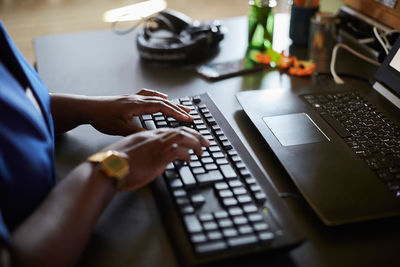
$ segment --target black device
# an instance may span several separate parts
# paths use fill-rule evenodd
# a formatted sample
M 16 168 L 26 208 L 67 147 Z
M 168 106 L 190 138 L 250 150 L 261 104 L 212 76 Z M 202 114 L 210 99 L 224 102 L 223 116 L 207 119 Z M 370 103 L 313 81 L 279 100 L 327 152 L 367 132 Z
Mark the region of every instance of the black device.
M 151 184 L 157 204 L 172 243 L 178 254 L 178 258 L 184 266 L 202 264 L 235 259 L 236 264 L 243 265 L 246 261 L 242 258 L 236 258 L 254 253 L 274 252 L 295 247 L 301 243 L 303 239 L 297 228 L 296 220 L 292 218 L 284 200 L 280 198 L 258 166 L 212 100 L 206 93 L 199 96 L 179 98 L 179 103 L 191 107 L 190 113 L 195 119 L 189 126 L 198 131 L 210 141 L 211 145 L 205 149 L 202 155 L 198 156 L 191 152 L 191 160 L 189 164 L 180 161 L 176 161 L 168 165 L 163 175 Z M 150 115 L 142 115 L 140 119 L 144 128 L 151 129 L 163 127 L 176 127 L 183 124 L 160 113 Z
M 355 82 L 349 84 L 304 88 L 294 91 L 284 89 L 240 92 L 237 97 L 244 110 L 260 132 L 310 205 L 326 225 L 337 225 L 400 215 L 400 38 L 398 38 L 392 49 L 376 73 L 373 87 L 365 83 Z
M 218 43 L 222 40 L 224 35 L 221 25 L 217 20 L 210 23 L 205 23 L 193 22 L 189 17 L 184 14 L 174 10 L 167 9 L 157 14 L 156 16 L 146 20 L 143 29 L 138 33 L 136 41 L 138 50 L 141 58 L 148 60 L 166 62 L 178 62 L 195 60 L 203 58 L 217 48 Z
M 266 67 L 262 64 L 251 62 L 249 59 L 243 58 L 244 59 L 239 59 L 223 62 L 210 63 L 202 65 L 196 68 L 197 72 L 204 77 L 211 80 L 217 80 L 235 76 L 256 71 L 264 69 Z

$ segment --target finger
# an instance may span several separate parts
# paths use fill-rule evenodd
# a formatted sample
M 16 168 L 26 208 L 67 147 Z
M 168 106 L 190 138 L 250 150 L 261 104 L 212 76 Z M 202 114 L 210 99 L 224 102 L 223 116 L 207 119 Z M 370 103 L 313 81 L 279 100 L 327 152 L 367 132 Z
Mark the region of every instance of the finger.
M 174 110 L 178 110 L 182 113 L 186 115 L 190 120 L 184 119 L 184 121 L 193 121 L 194 118 L 189 114 L 189 113 L 191 109 L 190 107 L 175 103 L 165 98 L 161 97 L 157 96 L 159 95 L 154 95 L 148 94 L 150 95 L 143 95 L 148 97 L 144 98 L 145 101 L 149 101 L 153 100 L 154 101 L 158 101 L 162 102 L 166 105 L 170 107 Z M 177 116 L 170 116 L 177 119 L 181 120 L 183 120 L 175 117 Z
M 191 109 L 190 107 L 179 104 L 173 103 L 173 102 L 168 100 L 164 100 L 164 103 L 171 107 L 175 109 L 177 109 L 188 116 L 190 119 L 191 117 L 191 121 L 195 119 L 188 113 L 192 110 Z
M 179 146 L 178 144 L 174 143 L 168 145 L 164 154 L 165 155 L 168 162 L 168 163 L 172 162 L 176 160 L 182 160 L 188 162 L 190 162 L 190 158 L 189 149 L 185 147 Z
M 177 104 L 177 106 L 189 113 L 191 110 L 191 108 L 187 106 L 179 104 Z
M 183 126 L 178 128 L 189 133 L 197 138 L 200 142 L 202 146 L 208 147 L 210 145 L 210 141 L 203 136 L 197 131 L 189 127 Z
M 197 155 L 201 155 L 203 152 L 200 140 L 193 135 L 181 129 L 173 129 L 176 130 L 172 133 L 166 133 L 161 140 L 163 143 L 164 141 L 167 146 L 174 144 L 179 144 L 177 145 L 185 147 L 188 149 L 193 149 L 194 151 Z
M 171 135 L 175 135 L 179 134 L 179 130 L 186 132 L 191 135 L 198 139 L 201 145 L 206 147 L 210 146 L 210 141 L 203 136 L 197 131 L 191 128 L 184 126 L 176 128 L 161 128 L 156 130 L 156 134 L 160 134 L 165 136 L 161 137 L 164 141 L 171 137 Z
M 186 112 L 179 108 L 175 105 L 171 105 L 167 102 L 169 101 L 151 100 L 147 100 L 145 105 L 144 106 L 144 113 L 155 113 L 160 112 L 166 115 L 174 118 L 181 121 L 191 122 L 194 118 L 191 116 Z
M 191 109 L 190 107 L 179 104 L 177 104 L 169 100 L 165 99 L 161 99 L 157 97 L 152 97 L 151 100 L 159 101 L 163 102 L 165 104 L 175 110 L 176 109 L 180 111 L 181 113 L 185 114 L 191 118 L 193 119 L 191 115 L 189 113 Z M 150 100 L 151 99 L 146 98 L 146 100 Z
M 168 97 L 169 96 L 165 94 L 157 91 L 145 88 L 144 88 L 136 94 L 139 94 L 137 95 L 150 96 L 155 96 L 160 97 L 164 99 L 167 99 Z

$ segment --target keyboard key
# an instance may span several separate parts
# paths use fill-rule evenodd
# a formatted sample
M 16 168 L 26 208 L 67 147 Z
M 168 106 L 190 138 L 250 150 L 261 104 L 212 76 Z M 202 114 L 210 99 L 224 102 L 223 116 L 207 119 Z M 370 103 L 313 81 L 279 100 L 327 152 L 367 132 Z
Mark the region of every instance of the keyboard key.
M 238 202 L 235 198 L 224 198 L 222 201 L 224 205 L 228 207 L 231 206 L 235 206 L 239 203 Z
M 189 203 L 189 199 L 185 197 L 178 197 L 180 198 L 176 198 L 176 201 L 177 205 L 181 206 L 188 205 Z
M 193 160 L 189 163 L 189 166 L 192 168 L 201 167 L 202 165 L 200 161 L 194 160 L 197 159 L 197 156 L 195 156 L 195 159 L 191 159 Z
M 221 152 L 221 150 L 219 146 L 215 145 L 216 146 L 209 146 L 209 148 L 208 148 L 211 153 L 214 152 Z
M 228 229 L 224 229 L 223 232 L 224 237 L 228 238 L 229 237 L 234 237 L 238 236 L 238 231 L 234 228 L 226 228 Z
M 214 217 L 218 219 L 223 219 L 228 217 L 228 213 L 224 210 L 220 210 L 222 211 L 218 211 L 214 212 Z
M 220 138 L 220 141 L 222 141 L 222 145 L 224 149 L 228 150 L 232 149 L 232 145 L 229 141 L 225 141 L 221 140 L 221 136 Z
M 166 170 L 164 173 L 164 174 L 167 179 L 179 178 L 179 175 L 177 171 L 176 172 L 175 167 L 173 167 L 174 169 L 170 170 Z
M 242 183 L 240 180 L 232 180 L 228 182 L 229 186 L 233 188 L 236 187 L 242 187 L 243 184 Z
M 243 212 L 242 208 L 238 207 L 233 207 L 235 208 L 230 208 L 228 211 L 231 216 L 235 216 L 242 215 L 243 213 Z
M 144 124 L 144 127 L 148 130 L 153 130 L 157 129 L 156 125 L 155 125 L 154 121 L 151 120 L 148 120 L 144 121 L 145 126 Z
M 215 163 L 214 162 L 214 160 L 210 157 L 205 157 L 203 158 L 202 156 L 201 160 L 203 164 Z
M 141 116 L 143 120 L 152 120 L 152 116 L 150 114 L 146 114 Z
M 213 220 L 214 217 L 213 216 L 211 213 L 203 213 L 198 216 L 200 221 L 204 222 L 207 221 Z
M 222 190 L 218 192 L 218 195 L 222 198 L 226 198 L 231 197 L 233 196 L 233 192 L 231 190 L 227 189 L 228 190 Z
M 258 211 L 258 208 L 253 204 L 247 204 L 249 205 L 245 205 L 244 204 L 243 209 L 246 213 L 253 213 Z
M 192 234 L 191 241 L 194 243 L 202 243 L 207 241 L 207 237 L 203 234 L 194 234 L 193 236 Z
M 211 164 L 207 164 L 204 166 L 207 171 L 216 170 L 218 169 L 217 165 L 213 163 L 209 163 Z
M 225 159 L 225 157 L 224 153 L 220 152 L 213 152 L 212 155 L 214 159 L 221 159 Z M 218 160 L 217 161 L 216 160 L 217 164 L 222 164 L 218 162 Z
M 224 165 L 229 164 L 228 160 L 224 157 L 225 158 L 218 158 L 216 159 L 216 163 L 219 165 Z
M 195 96 L 192 98 L 193 102 L 193 103 L 198 104 L 201 102 L 201 97 L 199 96 Z
M 269 227 L 267 223 L 261 222 L 262 223 L 257 223 L 253 225 L 254 229 L 257 231 L 263 231 L 268 229 Z
M 187 195 L 186 191 L 182 189 L 176 189 L 178 190 L 174 190 L 173 193 L 174 197 L 183 197 Z
M 207 233 L 207 236 L 209 240 L 219 240 L 223 238 L 223 236 L 221 232 L 217 230 L 218 231 L 212 231 Z
M 206 170 L 202 167 L 196 167 L 198 168 L 193 168 L 192 171 L 194 175 L 202 174 L 206 173 Z
M 247 168 L 246 167 L 246 165 L 241 161 L 237 161 L 239 162 L 235 162 L 236 168 L 241 169 Z
M 266 196 L 263 192 L 259 192 L 255 194 L 255 199 L 256 197 L 257 202 L 262 203 L 264 203 L 266 200 Z
M 226 179 L 232 179 L 237 177 L 237 175 L 233 168 L 232 169 L 231 165 L 224 165 L 220 166 L 220 167 L 223 174 Z
M 186 206 L 182 206 L 181 209 L 182 214 L 193 214 L 195 211 L 193 206 L 191 205 L 184 205 Z
M 240 204 L 244 204 L 251 203 L 252 201 L 251 197 L 247 195 L 241 195 L 237 197 L 237 199 Z
M 235 225 L 243 225 L 248 223 L 248 219 L 246 217 L 242 216 L 237 216 L 233 218 L 233 221 Z
M 242 225 L 244 226 L 240 226 L 238 229 L 239 233 L 243 235 L 252 234 L 253 232 L 253 230 L 251 226 L 247 225 Z
M 263 216 L 260 214 L 256 213 L 254 214 L 250 214 L 248 217 L 249 221 L 255 223 L 253 222 L 258 222 L 263 220 Z
M 242 195 L 247 194 L 247 190 L 243 187 L 238 187 L 233 189 L 233 193 L 236 195 Z
M 228 247 L 227 246 L 226 242 L 221 240 L 222 241 L 213 242 L 209 242 L 202 244 L 196 245 L 195 247 L 195 251 L 200 254 L 211 253 L 215 252 L 214 253 L 219 251 L 224 250 Z
M 198 207 L 202 206 L 205 202 L 205 197 L 201 194 L 196 194 L 192 196 L 191 195 L 190 199 L 194 207 Z
M 218 225 L 215 222 L 211 221 L 209 222 L 207 222 L 203 224 L 203 228 L 207 231 L 214 230 L 218 229 Z
M 251 235 L 242 236 L 236 237 L 228 238 L 227 242 L 230 247 L 239 247 L 246 246 L 254 244 L 258 242 L 257 236 L 253 234 Z
M 175 189 L 180 188 L 184 187 L 183 186 L 183 185 L 180 179 L 177 178 L 170 181 L 170 187 Z
M 227 218 L 228 219 L 222 219 L 218 221 L 218 224 L 220 228 L 225 228 L 232 227 L 233 225 L 233 223 L 231 219 Z
M 187 188 L 195 187 L 196 185 L 196 181 L 193 175 L 188 166 L 184 166 L 179 169 L 179 173 L 182 179 L 184 186 Z
M 220 183 L 216 183 L 214 187 L 215 187 L 216 190 L 220 190 L 227 189 L 229 188 L 228 184 L 225 182 L 218 182 Z
M 201 174 L 197 175 L 196 178 L 199 185 L 207 185 L 211 183 L 218 182 L 223 180 L 223 177 L 220 171 L 219 170 L 216 170 L 212 171 L 207 172 L 209 173 Z
M 201 224 L 195 215 L 186 215 L 183 217 L 186 228 L 189 233 L 197 233 L 202 231 L 203 229 L 202 225 Z
M 265 242 L 266 241 L 272 241 L 274 238 L 274 234 L 270 232 L 259 232 L 258 237 L 260 240 Z

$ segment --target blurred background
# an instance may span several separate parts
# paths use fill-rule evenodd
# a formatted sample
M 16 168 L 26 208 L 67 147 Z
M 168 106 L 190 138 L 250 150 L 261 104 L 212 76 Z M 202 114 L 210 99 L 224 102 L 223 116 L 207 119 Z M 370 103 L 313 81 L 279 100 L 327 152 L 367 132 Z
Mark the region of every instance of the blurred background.
M 6 27 L 9 33 L 18 47 L 32 65 L 34 60 L 33 38 L 36 36 L 61 33 L 108 29 L 111 27 L 111 23 L 103 21 L 103 16 L 106 11 L 142 2 L 140 0 L 51 0 L 0 0 L 0 18 Z M 208 20 L 239 16 L 245 16 L 248 11 L 248 0 L 198 0 L 194 1 L 182 0 L 166 0 L 167 8 L 175 9 L 184 13 L 190 17 L 197 20 Z M 339 0 L 321 0 L 321 10 L 337 11 L 341 4 Z M 289 12 L 290 8 L 290 0 L 277 0 L 277 5 L 274 12 Z

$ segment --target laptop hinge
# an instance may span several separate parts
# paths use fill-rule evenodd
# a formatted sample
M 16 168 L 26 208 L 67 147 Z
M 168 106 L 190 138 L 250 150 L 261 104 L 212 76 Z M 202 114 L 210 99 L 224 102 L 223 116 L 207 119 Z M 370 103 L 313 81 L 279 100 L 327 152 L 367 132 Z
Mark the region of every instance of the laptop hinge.
M 381 83 L 377 82 L 375 82 L 373 86 L 374 89 L 387 99 L 392 103 L 398 108 L 400 109 L 400 98 L 395 95 L 390 91 L 384 87 Z

